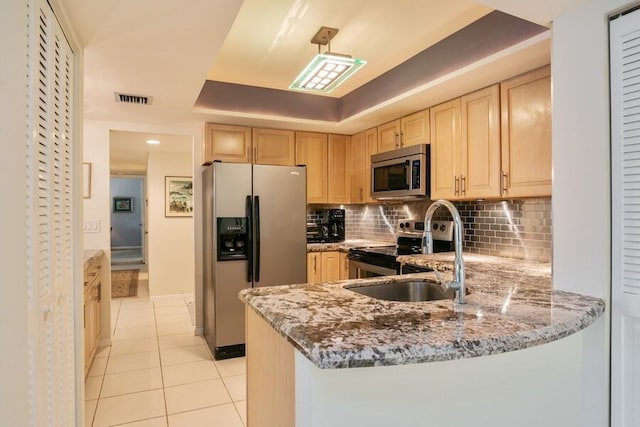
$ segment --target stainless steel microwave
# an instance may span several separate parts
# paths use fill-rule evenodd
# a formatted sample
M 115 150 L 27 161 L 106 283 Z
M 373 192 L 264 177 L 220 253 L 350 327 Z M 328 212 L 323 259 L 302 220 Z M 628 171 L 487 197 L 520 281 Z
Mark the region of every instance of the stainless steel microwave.
M 429 196 L 430 188 L 430 145 L 422 144 L 402 148 L 377 154 L 371 156 L 371 197 L 379 199 L 402 199 L 425 198 Z

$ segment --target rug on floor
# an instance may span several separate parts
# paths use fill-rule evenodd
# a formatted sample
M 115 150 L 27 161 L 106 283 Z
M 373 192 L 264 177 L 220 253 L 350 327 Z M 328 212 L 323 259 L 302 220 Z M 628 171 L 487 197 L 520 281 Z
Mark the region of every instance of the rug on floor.
M 116 270 L 111 272 L 111 297 L 113 298 L 132 297 L 137 295 L 138 279 L 139 269 L 129 269 L 127 270 Z

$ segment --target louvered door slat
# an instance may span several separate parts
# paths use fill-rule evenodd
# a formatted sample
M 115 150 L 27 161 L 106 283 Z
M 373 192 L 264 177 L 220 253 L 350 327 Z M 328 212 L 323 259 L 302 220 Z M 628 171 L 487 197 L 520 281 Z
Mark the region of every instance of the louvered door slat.
M 26 164 L 27 190 L 27 239 L 28 243 L 27 266 L 27 287 L 29 306 L 29 361 L 30 373 L 29 384 L 30 392 L 31 425 L 36 426 L 75 426 L 74 336 L 72 203 L 73 199 L 73 151 L 71 134 L 72 124 L 72 85 L 73 55 L 49 5 L 45 0 L 27 0 L 28 24 L 28 118 Z
M 640 383 L 640 348 L 638 341 L 640 326 L 640 11 L 634 11 L 611 21 L 610 47 L 611 57 L 611 118 L 612 224 L 611 361 L 611 427 L 635 427 L 640 425 L 640 413 L 637 409 L 637 403 L 640 399 L 640 387 L 633 386 Z

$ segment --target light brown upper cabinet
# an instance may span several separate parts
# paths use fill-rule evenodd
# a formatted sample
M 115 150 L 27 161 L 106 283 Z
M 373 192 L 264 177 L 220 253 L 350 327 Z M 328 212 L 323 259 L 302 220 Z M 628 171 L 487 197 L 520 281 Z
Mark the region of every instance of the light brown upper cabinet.
M 377 141 L 377 150 L 379 153 L 382 152 L 390 151 L 399 147 L 400 133 L 401 129 L 400 124 L 400 120 L 398 119 L 378 126 L 377 129 L 378 136 Z
M 206 123 L 205 128 L 205 138 L 203 158 L 204 164 L 209 164 L 215 160 L 231 162 L 248 163 L 251 159 L 251 128 L 247 127 L 234 126 L 211 123 Z
M 348 175 L 347 155 L 350 136 L 330 134 L 328 137 L 328 190 L 327 203 L 350 203 L 350 191 Z
M 497 198 L 501 196 L 500 179 L 501 162 L 500 151 L 500 128 L 499 85 L 492 86 L 461 97 L 461 145 L 459 163 L 457 168 L 460 188 L 459 198 Z
M 423 144 L 428 144 L 430 135 L 429 126 L 430 117 L 429 116 L 429 109 L 423 110 L 385 124 L 378 126 L 378 141 L 377 152 L 383 152 L 412 145 Z
M 501 83 L 501 109 L 502 177 L 503 197 L 551 196 L 552 171 L 551 142 L 551 90 L 550 67 L 546 66 Z
M 259 164 L 291 166 L 295 164 L 295 142 L 294 131 L 289 130 L 269 129 L 259 129 L 253 128 L 253 163 Z
M 428 144 L 430 136 L 430 118 L 429 109 L 423 110 L 404 117 L 400 119 L 401 130 L 400 145 L 402 147 L 421 144 Z
M 457 199 L 460 191 L 460 182 L 456 162 L 459 157 L 461 134 L 461 102 L 458 98 L 430 108 L 431 162 L 431 199 Z
M 377 153 L 377 143 L 378 133 L 376 127 L 351 136 L 351 147 L 349 165 L 348 169 L 351 183 L 351 203 L 374 203 L 377 201 L 371 198 L 371 155 Z
M 294 132 L 289 130 L 267 129 L 253 129 L 248 127 L 234 126 L 211 123 L 205 123 L 205 137 L 203 159 L 203 164 L 210 164 L 214 159 L 229 162 L 250 163 L 276 165 L 295 165 L 295 147 Z
M 326 203 L 328 191 L 328 180 L 327 176 L 328 170 L 327 164 L 328 154 L 327 135 L 323 133 L 301 132 L 295 132 L 295 163 L 301 165 L 306 165 L 307 179 L 307 203 Z

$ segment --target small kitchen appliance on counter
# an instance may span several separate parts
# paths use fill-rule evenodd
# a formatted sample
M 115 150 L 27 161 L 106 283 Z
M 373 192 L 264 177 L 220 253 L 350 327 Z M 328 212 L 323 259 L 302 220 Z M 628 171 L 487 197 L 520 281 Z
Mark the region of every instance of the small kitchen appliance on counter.
M 319 222 L 311 223 L 307 223 L 307 243 L 333 243 L 345 241 L 345 209 L 320 209 L 320 218 Z
M 399 220 L 396 230 L 396 245 L 383 247 L 350 249 L 348 257 L 349 261 L 349 279 L 424 272 L 431 270 L 421 267 L 406 265 L 401 266 L 395 258 L 399 255 L 421 254 L 422 234 L 424 230 L 424 222 L 420 220 Z M 433 244 L 434 252 L 448 252 L 454 250 L 453 237 L 453 221 L 432 221 Z

